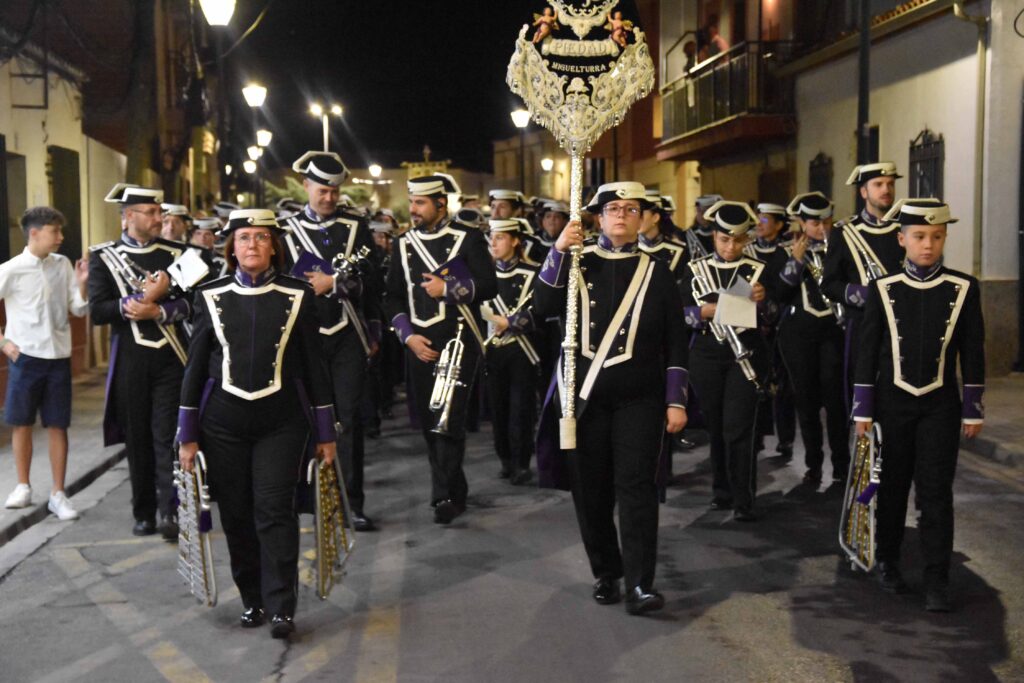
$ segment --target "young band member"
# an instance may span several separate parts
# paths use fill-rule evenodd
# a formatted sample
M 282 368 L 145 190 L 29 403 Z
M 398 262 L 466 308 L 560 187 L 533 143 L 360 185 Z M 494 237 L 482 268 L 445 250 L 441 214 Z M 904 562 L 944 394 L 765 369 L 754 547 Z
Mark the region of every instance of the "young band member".
M 454 226 L 447 213 L 447 194 L 460 191 L 450 175 L 436 174 L 409 179 L 408 186 L 412 229 L 394 239 L 384 305 L 394 330 L 408 350 L 406 357 L 415 408 L 427 444 L 432 475 L 431 499 L 436 524 L 448 524 L 465 510 L 468 487 L 463 469 L 467 401 L 481 355 L 483 339 L 478 305 L 497 294 L 496 276 L 484 236 L 478 229 Z M 447 344 L 458 337 L 461 342 L 461 362 L 450 402 L 433 412 L 430 407 L 435 381 L 435 366 Z
M 843 373 L 843 333 L 835 316 L 836 307 L 822 295 L 819 284 L 822 274 L 825 246 L 831 224 L 833 204 L 819 191 L 797 195 L 786 209 L 789 215 L 799 221 L 802 231 L 786 251 L 790 254 L 778 278 L 777 298 L 783 310 L 778 327 L 779 350 L 792 380 L 807 469 L 804 478 L 805 483 L 816 484 L 822 481 L 823 437 L 820 412 L 824 408 L 832 468 L 832 481 L 845 480 L 849 466 L 849 452 L 845 406 L 841 390 Z
M 640 231 L 638 237 L 638 245 L 641 250 L 666 264 L 678 284 L 685 279 L 686 268 L 688 261 L 686 244 L 674 237 L 670 231 L 672 225 L 670 221 L 665 221 L 661 195 L 657 190 L 647 189 L 645 195 L 649 206 L 643 210 Z
M 42 206 L 28 209 L 20 220 L 27 245 L 22 252 L 0 266 L 0 298 L 4 301 L 7 325 L 0 342 L 0 348 L 9 360 L 4 419 L 12 428 L 12 445 L 18 483 L 6 500 L 5 508 L 23 508 L 31 505 L 30 468 L 33 450 L 33 429 L 38 413 L 48 433 L 49 455 L 53 480 L 47 508 L 63 521 L 79 517 L 64 490 L 68 450 L 67 430 L 71 417 L 71 363 L 72 339 L 69 315 L 81 317 L 87 312 L 86 289 L 88 273 L 86 261 L 80 259 L 73 266 L 67 257 L 56 253 L 63 241 L 64 215 L 54 208 Z
M 869 286 L 874 279 L 901 270 L 904 252 L 898 240 L 899 225 L 884 222 L 883 218 L 893 205 L 895 198 L 895 180 L 901 177 L 892 161 L 856 166 L 845 184 L 856 186 L 865 205 L 859 214 L 837 224 L 830 234 L 826 256 L 822 292 L 831 301 L 846 306 L 845 377 L 847 383 L 845 395 L 848 402 L 852 394 L 852 377 L 856 360 L 854 354 L 859 345 L 859 328 Z
M 704 217 L 714 228 L 714 254 L 691 262 L 689 279 L 683 293 L 686 322 L 694 334 L 691 350 L 692 381 L 709 431 L 713 482 L 713 496 L 710 506 L 713 510 L 733 509 L 735 521 L 755 521 L 754 503 L 756 484 L 756 455 L 753 450 L 753 435 L 760 387 L 766 374 L 768 360 L 764 342 L 756 325 L 750 328 L 734 327 L 739 344 L 749 356 L 741 358 L 728 340 L 729 328 L 714 321 L 719 293 L 734 286 L 740 278 L 750 284 L 749 298 L 758 304 L 758 320 L 763 321 L 768 315 L 768 299 L 765 285 L 761 282 L 766 264 L 743 254 L 748 232 L 757 218 L 745 203 L 721 200 L 708 209 Z
M 380 316 L 375 298 L 380 288 L 375 270 L 371 265 L 376 259 L 362 259 L 360 267 L 340 271 L 331 265 L 335 257 L 354 258 L 364 247 L 370 255 L 376 250 L 366 218 L 339 208 L 339 187 L 350 174 L 338 154 L 331 152 L 309 151 L 293 164 L 293 170 L 303 175 L 303 184 L 309 199 L 300 212 L 285 219 L 282 223 L 290 229 L 284 238 L 286 264 L 291 276 L 307 279 L 314 289 L 324 357 L 334 389 L 334 402 L 341 430 L 337 438 L 337 449 L 352 513 L 353 527 L 358 531 L 369 531 L 375 528 L 373 521 L 364 514 L 364 430 L 360 411 L 365 398 L 369 358 L 379 350 Z
M 912 482 L 920 515 L 918 526 L 924 560 L 925 609 L 946 612 L 952 608 L 948 586 L 954 527 L 953 490 L 960 431 L 969 439 L 979 435 L 984 420 L 983 401 L 985 368 L 984 329 L 978 280 L 942 265 L 948 224 L 955 223 L 946 204 L 937 199 L 907 199 L 896 203 L 884 218 L 900 225 L 899 242 L 906 251 L 905 269 L 875 281 L 869 291 L 858 351 L 853 413 L 858 435 L 867 433 L 873 420 L 881 425 L 883 445 L 881 479 L 877 494 L 876 531 L 878 569 L 883 588 L 894 593 L 906 590 L 899 565 L 909 491 Z M 964 383 L 962 401 L 957 384 L 958 366 Z
M 581 535 L 595 579 L 593 598 L 602 605 L 621 601 L 620 577 L 625 579 L 627 612 L 641 614 L 663 608 L 665 598 L 653 588 L 657 548 L 658 508 L 656 470 L 664 432 L 677 433 L 686 425 L 687 348 L 681 301 L 674 279 L 665 264 L 637 248 L 642 212 L 649 207 L 642 183 L 619 182 L 602 185 L 586 210 L 599 217 L 602 233 L 596 242 L 585 245 L 580 259 L 576 375 L 576 449 L 568 453 L 567 467 Z M 566 285 L 570 268 L 570 248 L 583 244 L 584 230 L 579 222 L 570 222 L 548 255 L 536 289 L 536 315 L 566 314 Z M 621 529 L 621 551 L 613 518 L 617 504 Z M 548 463 L 547 472 L 561 464 L 561 454 L 557 463 Z M 560 401 L 550 401 L 548 407 L 556 410 Z
M 687 243 L 691 260 L 704 257 L 714 252 L 714 228 L 712 223 L 705 218 L 706 213 L 713 205 L 722 200 L 721 195 L 713 194 L 699 196 L 695 202 L 696 213 L 693 225 L 682 233 L 681 240 Z
M 525 197 L 522 192 L 516 190 L 500 189 L 494 189 L 489 192 L 488 199 L 491 210 L 490 219 L 527 218 L 524 214 L 528 205 Z M 522 237 L 522 257 L 526 260 L 538 264 L 542 261 L 545 255 L 544 250 L 538 239 L 534 237 L 532 227 L 527 222 L 528 230 Z
M 261 625 L 270 613 L 273 638 L 286 638 L 294 631 L 299 533 L 294 500 L 301 462 L 310 432 L 311 415 L 317 456 L 330 464 L 335 456 L 335 427 L 330 379 L 324 366 L 312 285 L 283 274 L 284 250 L 273 211 L 256 209 L 233 211 L 225 228 L 225 254 L 232 274 L 205 284 L 195 296 L 194 332 L 180 398 L 178 421 L 179 461 L 190 472 L 198 449 L 205 453 L 212 496 L 216 499 L 230 554 L 232 573 L 245 607 L 240 624 L 248 629 Z
M 90 249 L 88 290 L 91 322 L 96 325 L 111 324 L 111 344 L 104 423 L 104 446 L 125 442 L 132 489 L 133 535 L 148 535 L 159 531 L 167 541 L 177 541 L 178 534 L 172 464 L 173 460 L 174 418 L 185 359 L 184 333 L 180 324 L 192 314 L 188 299 L 171 289 L 166 269 L 184 252 L 185 245 L 160 239 L 162 190 L 118 183 L 104 200 L 121 205 L 122 234 L 118 241 L 96 245 Z
M 508 478 L 513 485 L 527 484 L 533 476 L 530 467 L 533 451 L 536 410 L 536 377 L 540 358 L 534 330 L 536 326 L 532 310 L 532 296 L 539 267 L 521 261 L 522 220 L 498 219 L 489 221 L 490 250 L 497 272 L 498 295 L 487 304 L 493 332 L 486 345 L 487 393 L 490 398 L 495 449 L 501 462 L 500 478 Z

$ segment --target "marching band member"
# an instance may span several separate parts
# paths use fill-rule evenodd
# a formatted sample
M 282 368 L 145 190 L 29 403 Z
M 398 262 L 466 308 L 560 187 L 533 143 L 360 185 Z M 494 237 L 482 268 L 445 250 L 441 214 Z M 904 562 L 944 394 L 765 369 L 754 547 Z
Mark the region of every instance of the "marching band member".
M 843 481 L 847 475 L 850 459 L 844 398 L 840 390 L 843 374 L 843 333 L 836 318 L 834 307 L 822 294 L 818 283 L 823 265 L 825 244 L 831 227 L 833 204 L 819 191 L 796 196 L 787 209 L 788 214 L 799 222 L 802 232 L 787 249 L 789 255 L 779 277 L 777 295 L 783 310 L 777 333 L 780 352 L 792 381 L 807 467 L 803 482 L 816 485 L 822 481 L 823 437 L 820 413 L 824 410 L 834 481 Z
M 459 191 L 453 179 L 444 173 L 410 179 L 408 185 L 412 229 L 394 239 L 384 305 L 396 334 L 408 350 L 406 357 L 415 407 L 428 448 L 432 477 L 431 499 L 435 523 L 448 524 L 465 510 L 468 487 L 462 465 L 465 452 L 465 427 L 468 396 L 482 352 L 483 338 L 480 329 L 479 304 L 497 294 L 496 276 L 482 231 L 452 225 L 447 212 L 447 194 Z M 447 343 L 457 337 L 460 321 L 464 328 L 461 339 L 463 349 L 458 380 L 463 386 L 457 386 L 446 411 L 448 422 L 435 433 L 430 401 L 435 381 L 435 365 Z
M 717 294 L 735 284 L 740 277 L 751 285 L 749 298 L 758 304 L 758 320 L 763 321 L 768 315 L 768 299 L 765 285 L 761 283 L 766 264 L 743 254 L 748 232 L 757 218 L 745 203 L 721 200 L 707 210 L 704 217 L 714 228 L 714 253 L 690 262 L 690 275 L 683 292 L 686 322 L 694 334 L 691 351 L 692 380 L 710 436 L 710 454 L 713 472 L 713 496 L 710 506 L 712 510 L 733 509 L 735 521 L 755 521 L 754 502 L 756 487 L 756 455 L 752 449 L 760 383 L 766 374 L 768 360 L 763 339 L 757 327 L 735 329 L 739 342 L 751 355 L 741 360 L 726 339 L 719 341 L 714 321 L 717 310 Z M 694 279 L 708 291 L 704 295 L 697 297 Z
M 339 155 L 333 152 L 309 151 L 293 163 L 293 170 L 303 175 L 303 184 L 309 199 L 300 212 L 282 221 L 290 229 L 284 238 L 287 268 L 294 277 L 307 279 L 313 287 L 324 357 L 334 389 L 334 403 L 341 429 L 337 439 L 337 450 L 352 512 L 353 527 L 358 531 L 369 531 L 375 528 L 373 521 L 364 514 L 364 432 L 360 409 L 365 397 L 369 358 L 379 350 L 380 324 L 374 295 L 381 288 L 375 284 L 376 273 L 339 272 L 331 265 L 335 257 L 354 257 L 362 247 L 372 254 L 375 248 L 373 237 L 365 219 L 339 207 L 339 188 L 349 174 Z
M 844 360 L 846 387 L 845 396 L 848 401 L 853 393 L 852 379 L 856 358 L 852 354 L 859 345 L 859 327 L 870 283 L 879 277 L 900 271 L 905 252 L 898 241 L 899 225 L 886 223 L 883 219 L 895 202 L 895 180 L 901 177 L 893 162 L 880 162 L 856 166 L 845 184 L 856 186 L 865 206 L 859 214 L 837 224 L 830 234 L 827 246 L 822 292 L 831 301 L 846 306 L 846 356 Z
M 520 260 L 522 227 L 520 220 L 498 219 L 489 222 L 490 249 L 497 271 L 498 294 L 490 303 L 494 332 L 486 349 L 487 393 L 490 398 L 495 449 L 501 462 L 500 478 L 507 478 L 514 485 L 528 484 L 532 476 L 530 467 L 533 451 L 536 404 L 536 375 L 540 359 L 534 331 L 536 326 L 530 301 L 539 267 Z
M 526 218 L 525 213 L 528 202 L 522 192 L 516 190 L 502 189 L 493 189 L 488 194 L 488 200 L 491 211 L 490 219 Z M 532 227 L 528 224 L 528 232 L 522 236 L 522 256 L 527 260 L 539 265 L 544 256 L 543 249 L 538 241 L 534 236 Z
M 909 490 L 913 482 L 919 516 L 918 528 L 924 560 L 925 608 L 930 611 L 950 612 L 949 573 L 954 531 L 953 486 L 959 446 L 959 432 L 971 439 L 980 433 L 984 419 L 983 402 L 985 368 L 984 329 L 978 281 L 974 277 L 945 267 L 942 262 L 948 224 L 953 223 L 948 206 L 938 199 L 907 199 L 896 203 L 884 219 L 899 226 L 899 244 L 907 250 L 904 268 L 874 282 L 869 290 L 858 350 L 853 414 L 859 436 L 868 432 L 874 419 L 882 426 L 884 447 L 876 514 L 877 563 L 883 588 L 894 593 L 906 590 L 899 567 Z M 962 401 L 957 384 L 957 364 L 964 383 Z
M 162 203 L 161 208 L 163 212 L 162 220 L 161 237 L 166 240 L 173 242 L 185 242 L 193 220 L 186 205 L 167 203 Z
M 714 225 L 705 218 L 706 211 L 723 199 L 721 195 L 715 194 L 699 195 L 695 201 L 696 214 L 693 225 L 683 232 L 681 238 L 688 246 L 691 260 L 703 257 L 714 253 Z
M 297 598 L 299 532 L 294 497 L 312 419 L 317 456 L 330 464 L 335 456 L 335 425 L 330 381 L 323 363 L 314 290 L 310 284 L 283 274 L 284 251 L 277 222 L 271 210 L 256 209 L 232 211 L 226 228 L 225 254 L 232 274 L 205 284 L 195 295 L 194 333 L 180 398 L 178 421 L 179 461 L 188 472 L 200 447 L 206 456 L 210 489 L 217 502 L 231 560 L 232 573 L 245 609 L 240 619 L 243 628 L 259 627 L 270 613 L 273 638 L 287 638 L 295 629 L 293 620 Z
M 204 259 L 212 264 L 211 279 L 223 276 L 227 270 L 227 264 L 222 254 L 218 253 L 214 250 L 216 239 L 216 234 L 223 225 L 219 219 L 211 217 L 197 217 L 192 221 L 188 234 L 188 245 L 200 251 Z
M 664 221 L 665 212 L 662 205 L 662 197 L 658 190 L 646 190 L 647 207 L 642 212 L 641 224 L 638 240 L 640 250 L 665 263 L 669 269 L 677 283 L 681 283 L 685 277 L 686 268 L 688 261 L 685 242 L 676 239 L 669 230 L 672 221 Z
M 568 205 L 563 202 L 555 200 L 549 200 L 543 204 L 544 209 L 541 220 L 541 229 L 537 241 L 539 246 L 538 257 L 546 257 L 547 253 L 553 246 L 558 237 L 564 229 L 569 220 L 570 212 Z
M 188 299 L 173 293 L 166 270 L 183 252 L 185 245 L 160 239 L 162 191 L 121 183 L 114 186 L 104 201 L 120 204 L 122 231 L 120 239 L 90 248 L 88 291 L 90 317 L 93 325 L 111 324 L 111 343 L 104 422 L 104 446 L 125 442 L 132 489 L 133 534 L 140 536 L 160 532 L 167 541 L 178 540 L 173 465 L 174 414 L 182 377 L 185 354 L 185 338 L 180 324 L 192 314 Z
M 621 601 L 620 577 L 625 579 L 627 612 L 636 615 L 663 608 L 665 598 L 653 589 L 657 547 L 658 507 L 656 473 L 663 432 L 678 433 L 686 424 L 687 349 L 681 299 L 668 267 L 637 247 L 643 211 L 650 207 L 642 183 L 619 182 L 602 185 L 586 210 L 600 217 L 602 236 L 582 249 L 581 262 L 577 403 L 576 449 L 568 453 L 567 467 L 581 535 L 595 579 L 592 597 L 602 605 Z M 580 222 L 570 222 L 548 255 L 536 289 L 536 315 L 564 314 L 571 247 L 583 244 L 584 233 Z M 621 528 L 621 551 L 613 516 L 617 503 Z

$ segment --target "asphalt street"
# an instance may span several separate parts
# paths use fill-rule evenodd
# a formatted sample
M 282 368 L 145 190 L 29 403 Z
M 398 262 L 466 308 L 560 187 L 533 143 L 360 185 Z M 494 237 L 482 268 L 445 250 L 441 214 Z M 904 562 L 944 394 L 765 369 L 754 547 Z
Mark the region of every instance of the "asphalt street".
M 675 455 L 675 479 L 661 510 L 657 586 L 668 598 L 665 611 L 649 617 L 629 617 L 621 605 L 599 606 L 590 598 L 590 577 L 568 493 L 512 486 L 496 477 L 498 466 L 486 431 L 471 436 L 466 465 L 471 488 L 469 512 L 447 528 L 434 525 L 428 504 L 429 474 L 420 436 L 391 420 L 382 439 L 368 442 L 367 513 L 379 520 L 379 532 L 360 534 L 343 582 L 326 601 L 318 601 L 310 585 L 311 516 L 301 517 L 303 556 L 296 636 L 288 643 L 271 640 L 268 629 L 243 630 L 236 624 L 242 605 L 231 581 L 223 535 L 214 533 L 220 603 L 211 609 L 195 603 L 176 572 L 176 547 L 155 537 L 132 537 L 127 470 L 123 461 L 74 497 L 83 518 L 64 524 L 49 516 L 0 549 L 0 681 L 591 681 L 1024 681 L 1024 577 L 1022 573 L 1024 472 L 962 452 L 956 485 L 957 531 L 952 585 L 957 611 L 946 616 L 924 613 L 921 595 L 891 597 L 839 558 L 836 538 L 841 488 L 803 486 L 800 452 L 789 464 L 762 453 L 759 488 L 760 522 L 743 525 L 707 508 L 710 482 L 706 448 Z M 909 529 L 905 569 L 911 584 L 920 583 L 916 531 Z

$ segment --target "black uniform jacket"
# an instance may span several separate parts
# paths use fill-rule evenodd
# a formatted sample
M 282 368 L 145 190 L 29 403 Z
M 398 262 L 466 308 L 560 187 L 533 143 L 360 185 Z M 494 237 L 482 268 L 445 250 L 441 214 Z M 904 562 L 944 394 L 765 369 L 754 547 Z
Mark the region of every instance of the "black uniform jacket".
M 509 324 L 505 334 L 493 339 L 489 348 L 496 349 L 507 347 L 517 347 L 529 360 L 532 365 L 539 364 L 538 341 L 534 333 L 537 328 L 533 310 L 534 304 L 532 297 L 540 267 L 534 264 L 525 262 L 517 258 L 508 262 L 496 261 L 498 295 L 488 303 L 494 314 L 504 316 Z
M 898 244 L 899 223 L 880 224 L 866 210 L 861 213 L 835 225 L 829 235 L 822 288 L 824 294 L 832 301 L 848 305 L 854 315 L 859 315 L 866 302 L 868 286 L 872 279 L 868 262 L 872 261 L 882 268 L 883 274 L 897 273 L 902 267 L 904 249 Z

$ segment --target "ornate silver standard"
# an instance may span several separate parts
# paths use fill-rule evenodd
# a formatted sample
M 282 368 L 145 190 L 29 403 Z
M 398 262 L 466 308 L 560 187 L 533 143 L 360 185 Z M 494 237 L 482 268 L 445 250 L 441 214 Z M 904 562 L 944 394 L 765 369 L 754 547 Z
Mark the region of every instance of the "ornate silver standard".
M 175 463 L 174 478 L 179 502 L 178 515 L 179 528 L 178 549 L 179 558 L 178 570 L 192 594 L 201 603 L 211 607 L 216 605 L 218 596 L 215 577 L 210 531 L 212 527 L 211 500 L 206 480 L 206 462 L 202 452 L 197 452 L 192 472 L 186 472 Z
M 853 567 L 870 573 L 875 564 L 875 514 L 877 502 L 877 490 L 880 483 L 882 460 L 881 456 L 882 438 L 881 426 L 873 422 L 871 432 L 859 437 L 855 436 L 846 488 L 839 532 L 839 541 Z
M 614 10 L 619 0 L 550 0 L 559 22 L 571 28 L 576 38 L 558 37 L 551 33 L 535 44 L 526 36 L 530 25 L 522 26 L 505 80 L 513 92 L 522 98 L 534 121 L 551 131 L 558 143 L 570 156 L 570 221 L 579 221 L 582 202 L 584 156 L 605 131 L 619 124 L 632 104 L 648 94 L 654 86 L 654 67 L 643 33 Z M 575 399 L 576 389 L 575 352 L 578 346 L 577 333 L 580 272 L 579 263 L 581 247 L 572 250 L 567 286 L 566 336 L 562 344 L 564 388 L 560 426 L 560 444 L 563 449 L 574 449 L 576 442 Z M 587 39 L 598 31 L 609 31 L 600 39 Z M 633 41 L 629 42 L 626 36 L 631 29 Z

